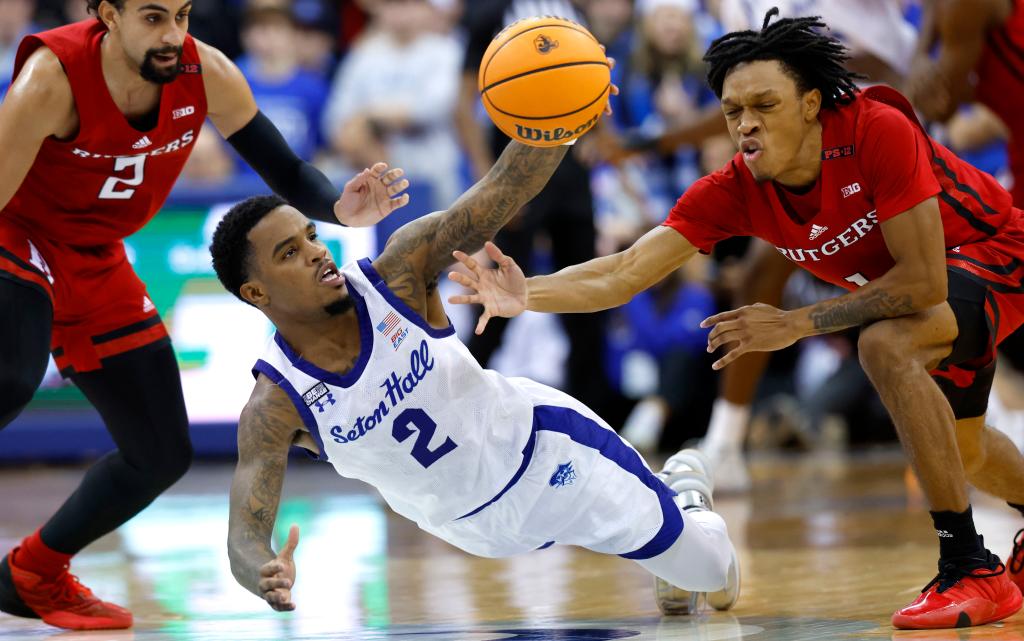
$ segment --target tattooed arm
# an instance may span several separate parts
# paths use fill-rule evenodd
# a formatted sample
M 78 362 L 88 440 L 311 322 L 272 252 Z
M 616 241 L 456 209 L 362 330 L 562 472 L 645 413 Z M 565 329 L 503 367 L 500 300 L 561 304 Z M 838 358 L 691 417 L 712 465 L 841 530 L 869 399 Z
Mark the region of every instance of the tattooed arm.
M 291 584 L 294 580 L 294 564 L 289 569 L 290 552 L 284 560 L 271 549 L 271 538 L 276 518 L 287 460 L 288 450 L 301 424 L 299 416 L 284 392 L 261 374 L 239 421 L 238 436 L 239 459 L 231 486 L 228 549 L 232 572 L 239 584 L 267 601 L 275 609 L 289 609 Z M 275 563 L 281 563 L 281 572 L 270 572 L 277 569 Z
M 768 305 L 756 304 L 718 314 L 705 320 L 701 327 L 713 327 L 708 340 L 708 352 L 726 345 L 732 345 L 732 349 L 712 366 L 716 369 L 724 367 L 746 352 L 757 351 L 774 351 L 788 346 L 804 337 L 832 332 L 889 318 L 911 315 L 945 302 L 947 295 L 947 281 L 943 226 L 936 198 L 932 197 L 907 211 L 881 223 L 881 230 L 890 253 L 896 264 L 883 275 L 844 295 L 806 307 L 790 311 L 783 311 Z
M 430 214 L 405 225 L 393 234 L 381 256 L 374 262 L 374 266 L 395 293 L 421 315 L 428 309 L 428 285 L 433 285 L 439 272 L 453 262 L 452 252 L 457 249 L 470 254 L 483 247 L 484 242 L 491 239 L 525 204 L 539 193 L 565 155 L 567 147 L 537 148 L 512 141 L 489 172 L 458 199 L 447 211 Z

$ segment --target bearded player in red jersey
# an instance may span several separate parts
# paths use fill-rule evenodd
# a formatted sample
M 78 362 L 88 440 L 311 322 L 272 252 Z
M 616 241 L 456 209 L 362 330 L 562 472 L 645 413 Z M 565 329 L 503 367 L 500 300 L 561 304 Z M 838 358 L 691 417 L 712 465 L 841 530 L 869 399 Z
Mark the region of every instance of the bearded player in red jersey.
M 118 448 L 91 467 L 77 490 L 47 523 L 0 560 L 0 610 L 72 629 L 121 628 L 132 625 L 129 611 L 98 599 L 67 570 L 72 555 L 134 516 L 189 469 L 192 453 L 177 364 L 163 323 L 126 257 L 122 239 L 140 229 L 162 205 L 187 158 L 206 116 L 276 192 L 318 220 L 355 225 L 370 225 L 408 201 L 401 173 L 380 163 L 350 181 L 342 194 L 318 171 L 294 155 L 277 130 L 258 109 L 243 75 L 222 53 L 187 36 L 190 0 L 87 0 L 96 18 L 26 37 L 18 50 L 13 83 L 0 109 L 0 145 L 8 151 L 0 157 L 0 409 L 0 428 L 10 422 L 31 398 L 43 376 L 51 349 L 58 365 L 100 412 Z
M 512 316 L 526 309 L 547 312 L 586 312 L 616 307 L 663 278 L 699 251 L 708 253 L 716 242 L 732 236 L 756 236 L 769 242 L 791 261 L 850 293 L 807 307 L 786 312 L 761 303 L 712 316 L 702 324 L 711 328 L 708 349 L 731 348 L 714 366 L 721 369 L 746 352 L 778 350 L 808 336 L 860 326 L 859 359 L 889 411 L 928 500 L 940 543 L 939 572 L 913 603 L 892 615 L 899 628 L 937 628 L 986 624 L 1009 616 L 1021 609 L 1020 575 L 1011 575 L 976 532 L 966 490 L 966 481 L 1021 508 L 1024 503 L 1024 458 L 1006 437 L 983 425 L 997 344 L 1024 321 L 1024 211 L 1013 208 L 1010 195 L 992 177 L 969 166 L 925 134 L 906 99 L 893 89 L 877 87 L 858 93 L 841 43 L 817 31 L 827 27 L 815 18 L 782 19 L 770 24 L 771 11 L 761 31 L 732 32 L 713 42 L 706 55 L 709 84 L 719 97 L 732 136 L 740 151 L 727 166 L 695 183 L 678 201 L 664 225 L 648 233 L 628 250 L 530 280 L 492 244 L 487 249 L 500 268 L 486 271 L 466 255 L 458 257 L 472 272 L 451 277 L 477 291 L 451 300 L 485 305 L 478 332 L 490 316 Z

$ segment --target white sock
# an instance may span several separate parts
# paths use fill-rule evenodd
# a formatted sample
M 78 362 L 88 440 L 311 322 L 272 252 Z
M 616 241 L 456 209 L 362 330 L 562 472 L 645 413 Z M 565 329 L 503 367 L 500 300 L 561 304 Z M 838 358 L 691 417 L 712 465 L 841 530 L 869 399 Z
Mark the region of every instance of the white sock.
M 683 531 L 673 545 L 660 555 L 637 562 L 651 573 L 684 590 L 710 592 L 721 590 L 727 583 L 729 569 L 734 553 L 725 522 L 718 514 L 709 511 L 694 510 L 682 513 L 684 524 Z
M 741 449 L 745 437 L 750 416 L 750 406 L 734 404 L 722 398 L 718 398 L 714 404 L 708 430 L 701 449 L 708 451 L 731 449 Z

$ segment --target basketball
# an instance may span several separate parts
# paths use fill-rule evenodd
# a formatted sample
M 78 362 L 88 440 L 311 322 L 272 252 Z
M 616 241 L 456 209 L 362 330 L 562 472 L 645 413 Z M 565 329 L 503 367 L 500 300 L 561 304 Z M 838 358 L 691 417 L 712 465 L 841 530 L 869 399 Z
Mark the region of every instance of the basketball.
M 556 146 L 577 138 L 594 126 L 605 109 L 610 92 L 610 69 L 604 52 L 598 42 L 585 27 L 565 19 L 553 17 L 536 17 L 515 22 L 497 35 L 487 49 L 481 62 L 478 82 L 484 106 L 495 125 L 508 136 L 522 143 L 540 147 Z

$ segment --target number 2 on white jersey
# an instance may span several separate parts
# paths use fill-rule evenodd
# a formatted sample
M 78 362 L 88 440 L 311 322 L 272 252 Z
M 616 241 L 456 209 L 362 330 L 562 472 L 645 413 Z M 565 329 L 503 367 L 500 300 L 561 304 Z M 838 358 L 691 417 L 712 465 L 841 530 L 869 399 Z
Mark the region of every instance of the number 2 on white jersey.
M 124 172 L 131 169 L 131 174 L 128 178 L 113 176 L 109 177 L 104 184 L 99 195 L 99 199 L 111 199 L 126 200 L 131 198 L 136 190 L 132 188 L 141 185 L 144 179 L 145 154 L 136 156 L 122 157 L 115 158 L 114 172 Z M 119 190 L 119 186 L 128 188 Z

